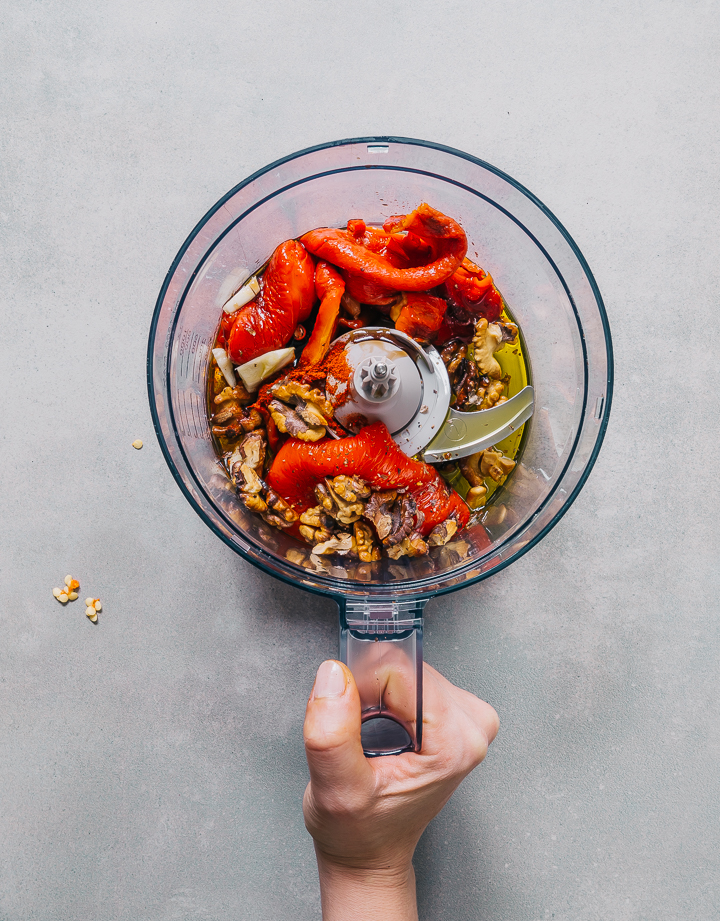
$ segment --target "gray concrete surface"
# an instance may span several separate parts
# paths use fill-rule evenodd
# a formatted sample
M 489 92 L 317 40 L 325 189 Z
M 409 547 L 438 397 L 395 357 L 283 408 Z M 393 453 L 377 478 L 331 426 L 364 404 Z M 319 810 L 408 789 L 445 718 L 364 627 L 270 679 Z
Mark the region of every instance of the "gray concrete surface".
M 416 858 L 422 918 L 493 921 L 682 921 L 720 917 L 717 466 L 718 434 L 718 6 L 708 2 L 483 2 L 245 3 L 149 0 L 136 4 L 7 0 L 2 9 L 0 272 L 2 328 L 0 719 L 0 919 L 140 921 L 319 918 L 314 859 L 299 808 L 307 775 L 300 736 L 304 702 L 318 662 L 335 651 L 334 605 L 272 581 L 231 553 L 199 520 L 171 480 L 152 431 L 144 384 L 148 322 L 166 271 L 190 228 L 228 188 L 276 157 L 334 138 L 387 133 L 435 140 L 476 154 L 518 178 L 558 215 L 586 255 L 606 300 L 616 347 L 617 387 L 608 438 L 594 472 L 574 507 L 542 544 L 498 577 L 429 605 L 427 658 L 453 680 L 495 704 L 503 726 L 488 758 L 426 832 Z M 50 594 L 68 571 L 82 578 L 80 602 L 62 609 Z M 86 621 L 82 601 L 98 594 L 106 605 L 97 628 Z

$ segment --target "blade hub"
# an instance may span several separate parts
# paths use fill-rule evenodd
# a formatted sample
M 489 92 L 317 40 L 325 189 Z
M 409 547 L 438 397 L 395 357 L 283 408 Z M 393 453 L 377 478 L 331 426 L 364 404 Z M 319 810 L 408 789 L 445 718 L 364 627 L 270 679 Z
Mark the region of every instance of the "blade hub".
M 356 369 L 353 381 L 356 391 L 362 395 L 367 400 L 380 402 L 390 399 L 397 390 L 399 385 L 399 379 L 395 365 L 387 360 L 384 355 L 374 355 L 364 360 Z

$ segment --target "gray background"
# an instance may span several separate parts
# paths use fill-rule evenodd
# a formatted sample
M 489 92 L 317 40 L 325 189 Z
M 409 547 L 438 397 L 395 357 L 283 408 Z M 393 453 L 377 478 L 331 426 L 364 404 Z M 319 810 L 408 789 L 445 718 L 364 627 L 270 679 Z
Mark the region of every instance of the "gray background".
M 113 2 L 9 0 L 2 5 L 0 272 L 2 319 L 0 746 L 0 919 L 142 920 L 318 918 L 319 902 L 313 855 L 299 807 L 307 775 L 300 734 L 305 701 L 318 663 L 336 650 L 335 605 L 273 581 L 233 554 L 199 521 L 171 478 L 152 431 L 145 386 L 145 350 L 150 315 L 165 274 L 187 233 L 214 202 L 248 174 L 282 155 L 335 138 L 385 133 L 428 139 L 471 152 L 518 178 L 558 215 L 585 254 L 605 298 L 616 347 L 616 397 L 604 449 L 582 495 L 543 543 L 492 580 L 429 604 L 427 658 L 456 682 L 495 704 L 503 726 L 488 758 L 430 827 L 416 852 L 421 918 L 519 921 L 716 918 L 720 913 L 717 496 L 714 486 L 718 440 L 718 6 L 709 2 L 375 2 Z M 62 609 L 50 593 L 68 571 L 82 580 L 79 601 Z M 86 594 L 101 595 L 105 608 L 96 628 L 83 615 Z

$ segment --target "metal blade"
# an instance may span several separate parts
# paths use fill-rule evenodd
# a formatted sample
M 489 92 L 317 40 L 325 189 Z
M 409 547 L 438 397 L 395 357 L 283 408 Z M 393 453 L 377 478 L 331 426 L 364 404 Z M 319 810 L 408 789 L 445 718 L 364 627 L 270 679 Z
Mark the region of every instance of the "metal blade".
M 526 386 L 517 394 L 505 402 L 486 410 L 475 412 L 461 412 L 451 409 L 441 430 L 423 452 L 423 458 L 426 462 L 437 463 L 468 456 L 490 447 L 508 436 L 532 416 L 534 409 L 534 390 L 532 386 Z

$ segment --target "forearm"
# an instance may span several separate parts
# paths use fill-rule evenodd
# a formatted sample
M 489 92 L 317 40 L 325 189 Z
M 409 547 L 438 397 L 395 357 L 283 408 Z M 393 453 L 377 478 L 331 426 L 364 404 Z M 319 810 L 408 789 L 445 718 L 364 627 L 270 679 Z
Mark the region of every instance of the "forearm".
M 321 892 L 323 921 L 418 921 L 417 911 L 415 877 L 412 864 L 398 871 L 350 868 L 328 863 L 316 849 Z

